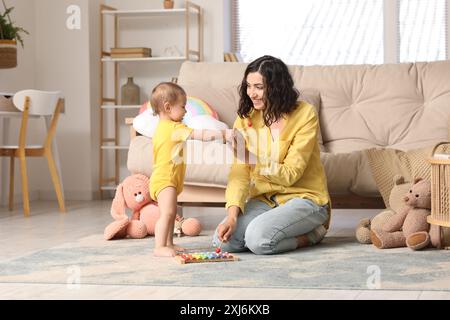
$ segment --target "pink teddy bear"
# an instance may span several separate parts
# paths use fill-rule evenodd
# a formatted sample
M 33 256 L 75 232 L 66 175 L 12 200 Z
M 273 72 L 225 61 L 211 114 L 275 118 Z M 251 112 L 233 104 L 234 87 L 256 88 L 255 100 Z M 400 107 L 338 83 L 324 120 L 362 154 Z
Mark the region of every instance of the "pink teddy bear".
M 115 221 L 108 225 L 104 231 L 104 240 L 121 239 L 128 237 L 135 239 L 139 239 L 144 238 L 148 235 L 154 235 L 154 228 L 159 216 L 159 209 L 156 202 L 153 202 L 149 194 L 149 178 L 141 174 L 135 174 L 128 177 L 118 186 L 112 203 L 111 214 Z M 200 234 L 202 227 L 199 221 L 194 218 L 185 219 L 177 215 L 175 228 L 175 232 L 179 235 L 184 234 L 190 236 L 196 236 Z M 132 209 L 132 213 L 131 220 L 126 214 L 126 208 Z
M 141 221 L 141 210 L 146 206 L 152 202 L 149 195 L 149 178 L 141 174 L 136 174 L 128 177 L 118 186 L 112 203 L 111 214 L 115 221 L 106 227 L 104 231 L 104 238 L 107 240 L 126 238 L 128 236 L 135 239 L 140 239 L 146 237 L 148 234 L 147 227 L 143 221 Z M 132 216 L 130 220 L 126 214 L 126 208 L 132 209 Z

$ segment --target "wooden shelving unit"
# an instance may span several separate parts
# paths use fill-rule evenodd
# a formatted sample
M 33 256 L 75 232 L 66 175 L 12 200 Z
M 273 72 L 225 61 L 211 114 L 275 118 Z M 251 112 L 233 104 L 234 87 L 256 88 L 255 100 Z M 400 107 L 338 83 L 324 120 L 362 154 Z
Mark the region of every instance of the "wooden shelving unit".
M 177 9 L 133 10 L 122 10 L 104 5 L 100 5 L 100 33 L 101 49 L 99 62 L 100 64 L 100 94 L 101 100 L 99 104 L 100 119 L 99 178 L 99 187 L 100 197 L 103 198 L 106 191 L 113 191 L 120 182 L 120 162 L 119 153 L 124 150 L 128 150 L 128 146 L 120 143 L 119 130 L 119 110 L 134 109 L 138 110 L 141 106 L 127 106 L 119 104 L 119 83 L 120 75 L 119 66 L 121 62 L 132 63 L 147 63 L 170 62 L 178 62 L 187 60 L 196 61 L 203 61 L 203 13 L 201 7 L 189 1 L 185 1 L 185 8 Z M 184 38 L 185 46 L 185 51 L 184 56 L 153 57 L 143 58 L 111 58 L 110 48 L 119 46 L 120 19 L 125 18 L 142 18 L 163 17 L 165 16 L 178 16 L 185 19 L 185 34 Z M 107 175 L 105 172 L 107 168 L 105 161 L 105 152 L 114 152 L 114 157 L 113 170 L 114 174 Z M 105 95 L 105 91 L 108 81 L 114 81 L 114 94 L 109 97 Z M 113 32 L 113 40 L 111 45 L 105 49 L 106 31 Z M 113 77 L 107 77 L 105 67 L 113 63 Z M 113 17 L 113 26 L 109 28 L 104 24 L 107 16 Z M 196 36 L 198 47 L 194 49 L 190 47 L 190 38 Z M 197 32 L 193 33 L 190 29 L 191 22 L 197 22 Z M 107 136 L 106 131 L 113 132 L 112 136 Z M 107 112 L 111 113 L 107 118 Z M 194 17 L 194 21 L 192 21 L 192 14 Z

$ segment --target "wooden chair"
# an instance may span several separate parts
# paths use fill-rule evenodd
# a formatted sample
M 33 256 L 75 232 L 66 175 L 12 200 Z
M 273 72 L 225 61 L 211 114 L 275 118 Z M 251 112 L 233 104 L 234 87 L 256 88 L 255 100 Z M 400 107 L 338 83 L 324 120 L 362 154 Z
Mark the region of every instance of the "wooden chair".
M 65 212 L 65 206 L 61 183 L 57 168 L 52 153 L 52 141 L 54 137 L 58 120 L 63 104 L 63 100 L 60 92 L 50 92 L 34 90 L 25 90 L 14 94 L 13 101 L 15 105 L 22 113 L 19 137 L 19 144 L 16 146 L 0 146 L 0 156 L 10 157 L 10 174 L 9 197 L 9 209 L 13 211 L 14 189 L 14 164 L 15 158 L 19 158 L 21 175 L 24 215 L 28 217 L 30 210 L 29 203 L 28 183 L 26 161 L 26 157 L 45 157 L 47 160 L 51 177 L 56 193 L 59 206 L 61 212 Z M 28 120 L 30 115 L 34 115 L 46 117 L 52 117 L 50 125 L 43 145 L 26 145 L 26 139 Z

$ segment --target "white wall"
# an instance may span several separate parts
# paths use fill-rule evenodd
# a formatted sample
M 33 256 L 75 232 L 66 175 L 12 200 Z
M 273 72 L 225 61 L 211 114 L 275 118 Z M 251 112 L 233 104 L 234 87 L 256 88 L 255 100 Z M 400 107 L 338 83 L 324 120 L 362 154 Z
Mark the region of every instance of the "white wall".
M 97 189 L 98 189 L 99 165 L 99 114 L 98 107 L 100 104 L 100 70 L 99 63 L 100 49 L 99 12 L 100 0 L 89 0 L 89 19 L 87 27 L 89 31 L 89 50 L 88 50 L 90 61 L 90 82 L 89 86 L 90 90 L 90 132 L 90 151 L 89 155 L 90 167 L 90 179 L 89 183 L 91 187 L 89 190 L 91 198 L 98 198 Z
M 232 20 L 232 15 L 231 0 L 223 0 L 223 23 L 222 27 L 223 31 L 223 46 L 224 52 L 231 52 L 232 50 L 232 23 L 231 18 Z
M 89 35 L 89 9 L 88 0 L 39 0 L 39 5 L 36 5 L 36 36 L 38 40 L 36 44 L 36 83 L 42 90 L 61 90 L 64 94 L 66 102 L 65 114 L 61 117 L 58 125 L 57 138 L 66 197 L 73 199 L 90 199 L 92 187 L 91 178 L 92 173 L 91 148 L 91 126 L 90 122 L 91 106 Z M 54 192 L 49 175 L 44 174 L 49 171 L 42 162 L 41 175 L 38 180 L 33 180 L 32 188 L 41 190 L 40 198 L 53 197 Z M 65 25 L 69 15 L 65 12 L 70 5 L 78 5 L 81 10 L 81 30 L 71 30 Z
M 196 0 L 194 1 L 204 8 L 204 28 L 205 30 L 204 35 L 205 57 L 205 61 L 212 62 L 223 62 L 224 44 L 224 0 Z
M 57 130 L 57 139 L 61 163 L 64 189 L 67 199 L 91 199 L 94 186 L 92 179 L 93 174 L 92 147 L 93 140 L 91 136 L 91 85 L 89 21 L 89 4 L 94 0 L 24 0 L 13 1 L 9 0 L 9 4 L 16 6 L 15 11 L 20 12 L 23 21 L 33 21 L 23 25 L 30 32 L 30 36 L 25 39 L 26 51 L 26 57 L 19 56 L 19 67 L 7 71 L 8 78 L 1 77 L 0 84 L 3 90 L 10 90 L 15 91 L 26 88 L 34 88 L 44 90 L 62 90 L 66 100 L 65 114 L 60 117 Z M 27 163 L 31 199 L 54 199 L 55 195 L 46 161 L 42 158 L 28 158 Z M 66 25 L 66 21 L 69 16 L 66 11 L 70 5 L 78 5 L 81 10 L 81 30 L 69 30 Z M 35 144 L 42 143 L 45 136 L 45 129 L 41 120 L 33 120 L 27 138 L 28 142 Z M 16 176 L 16 201 L 21 201 L 19 176 L 17 167 Z M 12 137 L 16 126 L 13 124 L 10 132 Z

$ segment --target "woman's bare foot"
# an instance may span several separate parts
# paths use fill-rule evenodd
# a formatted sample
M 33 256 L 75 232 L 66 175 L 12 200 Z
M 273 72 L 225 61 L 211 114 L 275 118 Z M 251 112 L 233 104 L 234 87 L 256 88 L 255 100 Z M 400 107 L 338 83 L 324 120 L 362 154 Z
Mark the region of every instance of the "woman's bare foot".
M 327 232 L 327 229 L 323 226 L 321 225 L 316 228 L 307 234 L 301 235 L 297 237 L 297 248 L 300 248 L 305 247 L 319 243 L 325 236 Z
M 310 245 L 310 242 L 307 236 L 306 235 L 302 235 L 297 237 L 297 248 L 299 248 L 306 247 Z
M 154 251 L 153 255 L 157 257 L 174 257 L 176 254 L 175 250 L 171 247 L 158 247 L 160 248 L 155 248 Z

